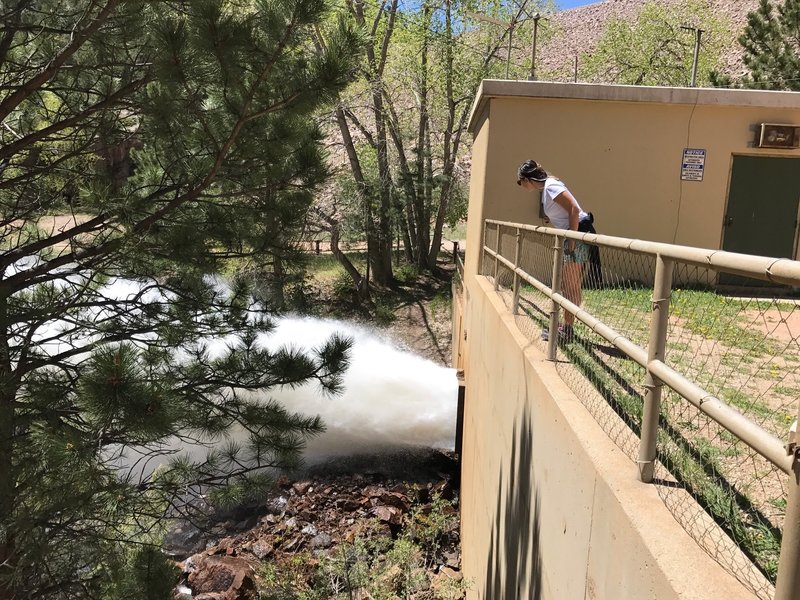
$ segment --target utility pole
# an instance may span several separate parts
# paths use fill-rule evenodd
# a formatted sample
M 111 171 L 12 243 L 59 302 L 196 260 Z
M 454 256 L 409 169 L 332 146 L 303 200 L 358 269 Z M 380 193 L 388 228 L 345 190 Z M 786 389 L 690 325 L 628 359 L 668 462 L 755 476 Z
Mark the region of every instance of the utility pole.
M 537 38 L 539 20 L 543 17 L 537 12 L 531 17 L 534 23 L 533 31 L 532 44 L 531 73 L 529 79 L 535 82 L 536 78 L 536 60 Z
M 514 24 L 513 22 L 509 25 L 508 34 L 508 45 L 506 67 L 506 72 L 505 79 L 508 80 L 509 78 L 509 72 L 510 60 L 512 49 L 512 40 L 514 28 Z
M 701 37 L 704 30 L 699 28 L 688 26 L 681 26 L 681 29 L 694 32 L 695 36 L 695 40 L 693 60 L 691 79 L 690 87 L 696 87 L 697 70 L 699 55 L 699 50 L 701 41 Z

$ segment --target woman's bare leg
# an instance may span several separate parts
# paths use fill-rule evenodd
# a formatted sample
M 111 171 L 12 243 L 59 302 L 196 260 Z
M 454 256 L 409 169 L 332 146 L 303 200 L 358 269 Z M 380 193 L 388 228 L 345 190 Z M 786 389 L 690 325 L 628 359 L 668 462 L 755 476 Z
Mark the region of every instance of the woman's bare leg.
M 582 298 L 582 292 L 581 287 L 583 275 L 583 263 L 565 262 L 563 266 L 562 277 L 562 288 L 564 296 L 576 305 L 580 306 Z M 565 324 L 570 325 L 574 324 L 575 316 L 571 313 L 564 310 L 564 320 Z

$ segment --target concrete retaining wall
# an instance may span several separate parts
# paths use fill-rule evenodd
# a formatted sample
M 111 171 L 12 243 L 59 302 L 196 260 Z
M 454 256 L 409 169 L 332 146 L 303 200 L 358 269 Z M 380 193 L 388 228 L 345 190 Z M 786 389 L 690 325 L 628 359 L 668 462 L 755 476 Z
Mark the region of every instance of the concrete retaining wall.
M 638 482 L 636 466 L 616 447 L 556 373 L 553 365 L 519 333 L 512 317 L 487 280 L 468 271 L 466 278 L 466 302 L 458 310 L 462 329 L 454 332 L 454 341 L 466 339 L 461 350 L 466 388 L 462 467 L 462 538 L 464 575 L 472 582 L 468 598 L 502 599 L 585 600 L 661 599 L 730 600 L 755 598 L 696 545 L 669 513 L 653 486 Z

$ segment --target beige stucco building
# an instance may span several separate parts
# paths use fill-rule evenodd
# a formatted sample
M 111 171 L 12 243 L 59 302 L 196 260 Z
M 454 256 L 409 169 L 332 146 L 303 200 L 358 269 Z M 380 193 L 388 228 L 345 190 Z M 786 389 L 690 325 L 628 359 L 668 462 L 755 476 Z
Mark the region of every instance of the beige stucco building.
M 464 574 L 471 583 L 468 599 L 616 600 L 633 599 L 751 600 L 757 596 L 703 551 L 677 523 L 651 486 L 638 481 L 636 466 L 619 450 L 535 344 L 519 331 L 515 317 L 479 269 L 484 219 L 539 224 L 537 198 L 516 185 L 516 168 L 524 159 L 533 158 L 566 182 L 584 208 L 594 212 L 599 233 L 695 246 L 797 258 L 797 220 L 800 197 L 800 94 L 735 90 L 648 88 L 485 80 L 476 99 L 469 129 L 474 137 L 465 269 L 453 311 L 453 364 L 462 369 L 466 392 L 462 442 L 462 537 Z
M 480 225 L 484 218 L 539 224 L 537 201 L 515 184 L 516 166 L 531 157 L 566 183 L 584 209 L 593 212 L 599 233 L 744 253 L 797 258 L 797 226 L 800 191 L 800 93 L 688 88 L 665 88 L 484 80 L 475 102 L 469 129 L 474 137 L 468 240 L 480 240 Z

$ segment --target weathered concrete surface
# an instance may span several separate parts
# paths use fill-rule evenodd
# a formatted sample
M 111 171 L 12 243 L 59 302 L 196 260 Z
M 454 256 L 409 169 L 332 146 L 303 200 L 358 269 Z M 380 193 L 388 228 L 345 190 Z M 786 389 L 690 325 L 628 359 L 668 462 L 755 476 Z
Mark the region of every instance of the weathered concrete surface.
M 636 467 L 613 443 L 541 353 L 518 330 L 513 319 L 487 279 L 468 275 L 464 324 L 468 337 L 463 354 L 466 390 L 462 479 L 462 556 L 465 578 L 473 582 L 468 598 L 567 600 L 682 599 L 703 600 L 754 599 L 753 595 L 698 547 L 669 513 L 653 486 L 638 482 Z

